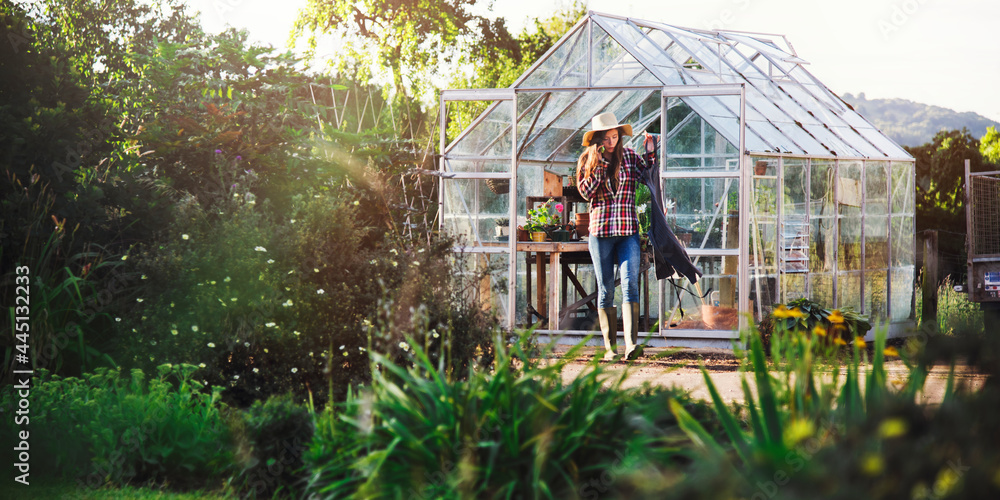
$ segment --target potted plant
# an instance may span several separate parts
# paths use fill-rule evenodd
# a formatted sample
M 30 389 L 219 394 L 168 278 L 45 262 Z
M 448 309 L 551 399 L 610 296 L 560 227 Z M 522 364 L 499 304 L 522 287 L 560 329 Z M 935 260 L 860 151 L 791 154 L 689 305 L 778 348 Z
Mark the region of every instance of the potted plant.
M 510 218 L 499 218 L 495 220 L 496 224 L 495 231 L 497 238 L 505 238 L 509 236 L 509 228 Z
M 531 237 L 533 241 L 545 241 L 545 235 L 551 235 L 554 230 L 561 229 L 560 218 L 560 214 L 564 210 L 564 206 L 560 203 L 551 203 L 555 200 L 551 198 L 539 206 L 528 210 L 528 217 L 526 226 L 531 233 Z

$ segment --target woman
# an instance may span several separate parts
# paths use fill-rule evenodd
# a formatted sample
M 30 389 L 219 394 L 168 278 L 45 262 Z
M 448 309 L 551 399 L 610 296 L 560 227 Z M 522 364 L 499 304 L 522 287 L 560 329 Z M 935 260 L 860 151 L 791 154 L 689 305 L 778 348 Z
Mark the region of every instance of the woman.
M 638 345 L 638 320 L 639 316 L 638 279 L 640 260 L 639 224 L 635 204 L 635 192 L 641 173 L 656 165 L 656 139 L 645 133 L 644 146 L 647 154 L 641 156 L 632 149 L 623 147 L 622 136 L 632 135 L 632 126 L 619 124 L 613 113 L 603 113 L 592 118 L 592 129 L 584 134 L 583 144 L 586 148 L 578 160 L 577 183 L 581 195 L 590 202 L 589 250 L 593 261 L 598 285 L 599 319 L 606 349 L 604 360 L 613 360 L 617 354 L 617 312 L 614 306 L 615 262 L 619 267 L 624 295 L 622 308 L 626 347 L 625 358 L 632 361 L 642 355 L 642 347 Z

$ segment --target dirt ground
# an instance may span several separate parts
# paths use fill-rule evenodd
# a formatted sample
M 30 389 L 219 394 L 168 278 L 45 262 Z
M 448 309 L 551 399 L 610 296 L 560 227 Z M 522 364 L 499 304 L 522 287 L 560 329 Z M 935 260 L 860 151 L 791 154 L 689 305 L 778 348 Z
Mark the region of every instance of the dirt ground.
M 702 360 L 721 397 L 727 401 L 744 401 L 738 362 L 730 350 L 706 348 L 698 349 L 681 349 L 671 355 L 658 358 L 656 356 L 675 349 L 647 348 L 643 358 L 629 365 L 620 361 L 615 363 L 602 363 L 603 367 L 616 376 L 628 367 L 630 372 L 624 383 L 624 387 L 637 387 L 647 382 L 654 385 L 679 387 L 688 391 L 694 398 L 709 400 L 710 396 L 699 367 Z M 930 372 L 923 390 L 917 397 L 920 402 L 930 404 L 940 403 L 945 391 L 948 375 L 948 367 L 938 366 Z M 565 381 L 571 380 L 587 369 L 596 348 L 587 348 L 576 359 L 565 366 L 562 373 Z M 972 390 L 979 390 L 986 378 L 965 366 L 960 365 L 955 368 L 956 384 L 964 384 Z M 908 372 L 902 361 L 895 360 L 885 363 L 889 382 L 899 387 L 905 382 Z M 568 348 L 557 347 L 554 354 L 564 354 Z M 751 390 L 755 392 L 755 384 L 751 375 L 748 379 Z M 624 346 L 619 345 L 620 352 Z

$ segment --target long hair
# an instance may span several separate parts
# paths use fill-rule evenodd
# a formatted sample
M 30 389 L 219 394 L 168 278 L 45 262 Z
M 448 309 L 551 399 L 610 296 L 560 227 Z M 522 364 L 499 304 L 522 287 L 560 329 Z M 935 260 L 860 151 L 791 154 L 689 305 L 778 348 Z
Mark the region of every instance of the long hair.
M 590 177 L 599 163 L 601 156 L 598 149 L 603 141 L 606 131 L 601 131 L 594 134 L 591 141 L 591 145 L 586 147 L 584 151 L 579 158 L 576 173 L 577 181 Z M 619 166 L 624 163 L 624 138 L 619 129 L 619 139 L 616 145 L 609 167 L 613 171 Z

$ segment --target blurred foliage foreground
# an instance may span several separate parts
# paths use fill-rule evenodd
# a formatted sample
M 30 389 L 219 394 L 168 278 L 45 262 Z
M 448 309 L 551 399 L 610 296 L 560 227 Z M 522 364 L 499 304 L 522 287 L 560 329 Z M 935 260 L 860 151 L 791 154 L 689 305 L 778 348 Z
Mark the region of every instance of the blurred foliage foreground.
M 239 411 L 219 400 L 219 389 L 205 390 L 195 365 L 161 365 L 153 376 L 102 369 L 82 379 L 42 374 L 33 380 L 31 449 L 36 470 L 76 483 L 79 489 L 142 485 L 179 490 L 204 489 L 225 496 L 351 498 L 993 498 L 1000 492 L 1000 446 L 992 429 L 1000 420 L 999 341 L 980 335 L 931 336 L 888 348 L 881 331 L 870 346 L 860 340 L 837 348 L 821 336 L 778 328 L 767 354 L 755 334 L 743 358 L 745 404 L 725 404 L 703 368 L 712 401 L 694 401 L 675 389 L 622 387 L 629 371 L 612 376 L 596 361 L 576 379 L 564 381 L 562 367 L 580 354 L 576 347 L 560 359 L 532 344 L 530 334 L 497 343 L 493 364 L 468 368 L 461 376 L 429 352 L 435 335 L 401 342 L 406 354 L 392 358 L 376 352 L 370 357 L 371 382 L 351 390 L 344 401 L 321 409 L 280 396 Z M 981 390 L 970 391 L 951 374 L 942 403 L 927 406 L 918 402 L 930 368 L 942 364 L 953 367 L 956 359 L 987 376 Z M 906 374 L 887 372 L 885 360 L 901 358 Z M 15 446 L 13 428 L 1 432 L 7 449 Z M 18 396 L 8 389 L 3 395 L 5 405 Z

